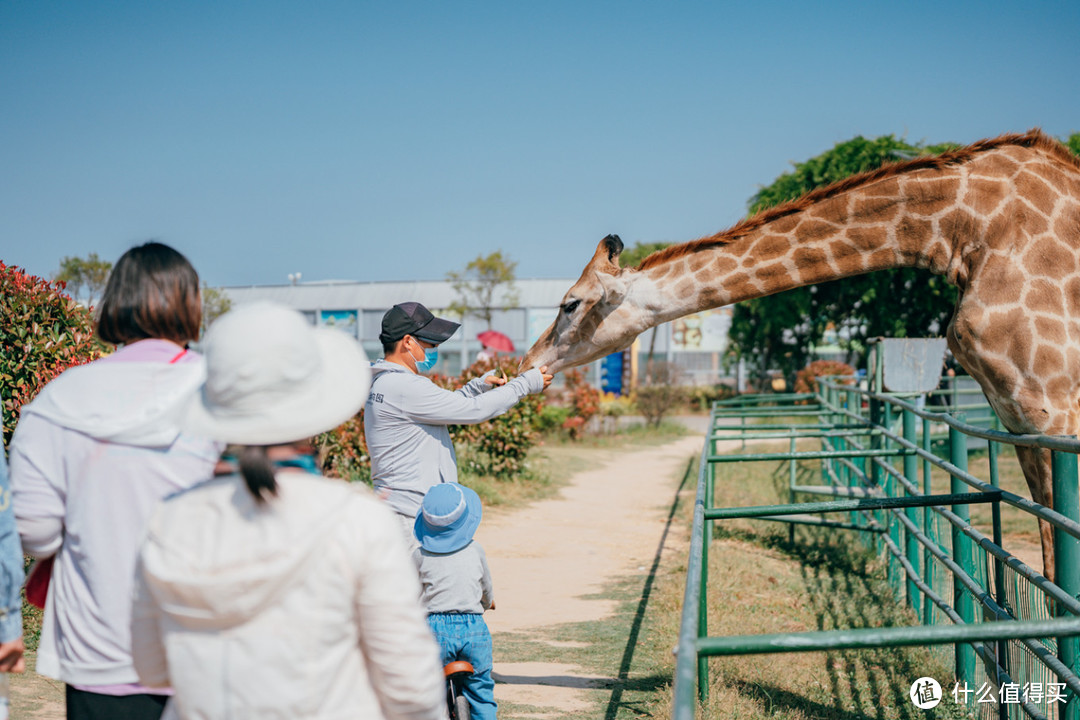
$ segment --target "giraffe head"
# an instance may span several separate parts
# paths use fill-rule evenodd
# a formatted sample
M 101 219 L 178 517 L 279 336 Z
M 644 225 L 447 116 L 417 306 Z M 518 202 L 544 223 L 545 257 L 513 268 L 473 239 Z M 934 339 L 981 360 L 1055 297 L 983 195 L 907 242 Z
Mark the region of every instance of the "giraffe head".
M 618 259 L 624 245 L 618 235 L 608 235 L 599 244 L 594 255 L 577 281 L 563 297 L 556 319 L 527 353 L 521 363 L 521 369 L 547 366 L 550 373 L 584 364 L 629 346 L 637 335 L 649 326 L 647 313 L 630 303 L 625 303 L 630 272 L 619 267 Z

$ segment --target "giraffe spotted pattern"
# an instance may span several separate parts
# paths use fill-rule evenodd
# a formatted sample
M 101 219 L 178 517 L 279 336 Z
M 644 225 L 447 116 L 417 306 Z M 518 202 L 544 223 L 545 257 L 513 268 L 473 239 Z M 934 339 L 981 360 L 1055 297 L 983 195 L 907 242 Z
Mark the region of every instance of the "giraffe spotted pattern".
M 619 268 L 617 259 L 623 245 L 615 235 L 604 239 L 578 281 L 569 289 L 557 319 L 525 356 L 523 367 L 546 365 L 553 371 L 581 364 L 626 347 L 645 329 L 687 314 L 798 287 L 889 268 L 918 267 L 944 276 L 960 289 L 960 298 L 947 332 L 948 345 L 962 366 L 978 381 L 1007 429 L 1015 432 L 1080 435 L 1080 162 L 1056 141 L 1036 130 L 1022 135 L 1006 135 L 933 157 L 919 158 L 858 175 L 753 216 L 718 234 L 656 252 L 634 269 Z M 1051 507 L 1049 452 L 1020 449 L 1018 453 L 1033 500 Z M 1045 574 L 1053 578 L 1052 532 L 1049 524 L 1040 524 Z

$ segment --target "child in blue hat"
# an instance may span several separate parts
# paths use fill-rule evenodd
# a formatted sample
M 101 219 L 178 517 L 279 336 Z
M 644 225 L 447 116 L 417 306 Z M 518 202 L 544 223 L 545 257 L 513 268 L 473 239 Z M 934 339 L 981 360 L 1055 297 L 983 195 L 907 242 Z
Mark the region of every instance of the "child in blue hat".
M 427 608 L 429 625 L 440 646 L 444 665 L 459 660 L 471 662 L 475 672 L 464 683 L 464 693 L 469 702 L 472 716 L 475 720 L 495 720 L 497 705 L 494 698 L 494 683 L 492 679 L 492 639 L 482 614 L 485 610 L 494 608 L 492 583 L 483 548 L 472 539 L 483 515 L 479 496 L 471 489 L 456 483 L 441 483 L 431 487 L 425 496 L 413 530 L 420 545 L 413 553 L 422 585 L 422 603 Z

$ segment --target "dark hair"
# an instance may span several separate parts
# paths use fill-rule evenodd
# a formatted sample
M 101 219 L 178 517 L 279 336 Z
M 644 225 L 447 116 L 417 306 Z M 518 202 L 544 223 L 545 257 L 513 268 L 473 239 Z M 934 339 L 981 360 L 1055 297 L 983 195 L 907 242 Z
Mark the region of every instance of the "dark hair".
M 382 341 L 382 344 L 384 356 L 392 354 L 397 351 L 398 345 L 404 338 L 396 340 L 387 342 L 388 341 Z
M 270 496 L 277 496 L 277 485 L 274 473 L 274 467 L 267 454 L 267 446 L 241 446 L 235 449 L 240 472 L 249 491 L 253 496 L 257 504 L 264 504 Z
M 150 338 L 166 339 L 184 345 L 199 338 L 202 311 L 197 273 L 185 257 L 169 246 L 156 242 L 149 242 L 129 250 L 118 260 L 109 277 L 97 314 L 97 333 L 102 340 L 115 344 L 127 343 Z

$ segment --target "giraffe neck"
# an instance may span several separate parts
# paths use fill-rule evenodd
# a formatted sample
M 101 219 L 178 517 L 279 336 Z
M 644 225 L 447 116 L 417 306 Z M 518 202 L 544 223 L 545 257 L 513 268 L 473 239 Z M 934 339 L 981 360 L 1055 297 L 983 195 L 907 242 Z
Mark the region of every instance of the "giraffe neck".
M 962 246 L 984 230 L 972 210 L 960 207 L 966 183 L 964 166 L 926 169 L 904 175 L 893 176 L 824 197 L 803 208 L 736 227 L 727 233 L 663 251 L 644 261 L 629 290 L 634 303 L 654 314 L 652 325 L 688 314 L 803 286 L 884 269 L 908 266 L 927 269 L 963 286 Z

